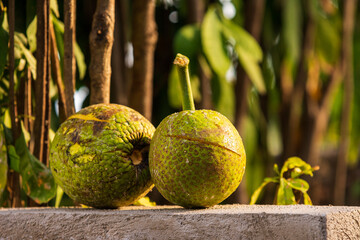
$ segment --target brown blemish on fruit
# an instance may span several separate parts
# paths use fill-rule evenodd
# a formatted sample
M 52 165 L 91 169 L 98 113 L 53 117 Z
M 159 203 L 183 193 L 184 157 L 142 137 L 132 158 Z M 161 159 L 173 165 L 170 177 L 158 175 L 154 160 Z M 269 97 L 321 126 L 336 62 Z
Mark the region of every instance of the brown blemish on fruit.
M 207 141 L 200 139 L 193 138 L 185 136 L 177 135 L 166 135 L 166 137 L 182 139 L 198 142 L 202 144 L 206 144 L 218 147 L 232 152 L 240 157 L 242 155 L 234 151 L 219 144 Z
M 101 132 L 104 127 L 106 124 L 105 122 L 94 122 L 92 130 L 93 130 L 93 134 L 96 135 L 100 132 Z
M 98 116 L 97 115 L 98 119 L 103 120 L 108 120 L 114 115 L 118 112 L 120 112 L 116 109 L 110 109 L 108 110 L 100 113 L 102 114 Z
M 71 140 L 74 144 L 75 143 L 79 142 L 80 139 L 79 132 L 75 130 L 75 131 L 71 133 Z

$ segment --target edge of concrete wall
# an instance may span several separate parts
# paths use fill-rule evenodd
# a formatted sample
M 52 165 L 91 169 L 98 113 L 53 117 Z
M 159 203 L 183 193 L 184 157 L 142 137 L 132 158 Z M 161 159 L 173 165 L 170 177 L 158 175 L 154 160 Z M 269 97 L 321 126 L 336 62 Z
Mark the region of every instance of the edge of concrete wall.
M 207 209 L 189 210 L 174 206 L 140 207 L 126 207 L 115 210 L 108 210 L 73 208 L 35 208 L 13 209 L 0 209 L 0 239 L 144 239 L 360 239 L 360 207 L 309 206 L 301 205 L 286 206 L 264 205 L 220 205 Z

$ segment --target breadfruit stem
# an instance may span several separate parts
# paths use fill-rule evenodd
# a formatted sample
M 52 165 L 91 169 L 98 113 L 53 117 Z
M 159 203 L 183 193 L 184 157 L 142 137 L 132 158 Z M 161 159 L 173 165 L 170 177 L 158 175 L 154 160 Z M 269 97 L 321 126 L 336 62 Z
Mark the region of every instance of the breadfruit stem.
M 183 110 L 195 110 L 194 102 L 190 83 L 190 79 L 188 66 L 190 61 L 187 57 L 179 53 L 178 53 L 173 63 L 175 64 L 179 75 L 180 85 L 181 85 L 182 99 L 182 106 Z

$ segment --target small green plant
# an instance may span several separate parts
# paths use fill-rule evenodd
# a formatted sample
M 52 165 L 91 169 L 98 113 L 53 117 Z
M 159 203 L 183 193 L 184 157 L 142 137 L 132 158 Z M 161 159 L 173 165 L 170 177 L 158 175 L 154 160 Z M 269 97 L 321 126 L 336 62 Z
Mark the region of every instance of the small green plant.
M 270 178 L 265 178 L 263 182 L 254 192 L 251 197 L 250 204 L 255 204 L 258 199 L 261 192 L 266 185 L 270 183 L 274 183 L 278 185 L 277 189 L 277 193 L 274 202 L 278 205 L 285 205 L 298 204 L 303 196 L 303 203 L 307 205 L 312 205 L 312 202 L 307 192 L 309 188 L 309 184 L 304 180 L 299 177 L 303 174 L 313 176 L 313 172 L 319 169 L 319 166 L 311 167 L 309 164 L 297 157 L 292 157 L 287 159 L 282 168 L 280 172 L 277 164 L 274 164 L 274 168 L 275 176 Z

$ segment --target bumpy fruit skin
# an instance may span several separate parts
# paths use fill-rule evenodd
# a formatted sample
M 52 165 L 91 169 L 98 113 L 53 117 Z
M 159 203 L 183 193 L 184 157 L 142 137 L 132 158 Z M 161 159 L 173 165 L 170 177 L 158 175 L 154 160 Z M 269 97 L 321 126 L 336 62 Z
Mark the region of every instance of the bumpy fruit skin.
M 113 104 L 99 104 L 87 107 L 67 119 L 56 132 L 50 151 L 50 166 L 56 182 L 72 199 L 79 203 L 98 208 L 115 208 L 130 204 L 147 193 L 153 187 L 148 166 L 148 153 L 149 145 L 155 129 L 152 124 L 136 111 L 124 106 Z
M 236 190 L 242 179 L 245 170 L 246 158 L 244 147 L 240 136 L 235 128 L 229 120 L 224 116 L 217 112 L 209 110 L 200 110 L 192 111 L 188 110 L 172 114 L 165 118 L 159 125 L 155 132 L 150 146 L 149 159 L 150 172 L 153 180 L 160 193 L 169 201 L 187 208 L 210 207 L 221 202 Z

